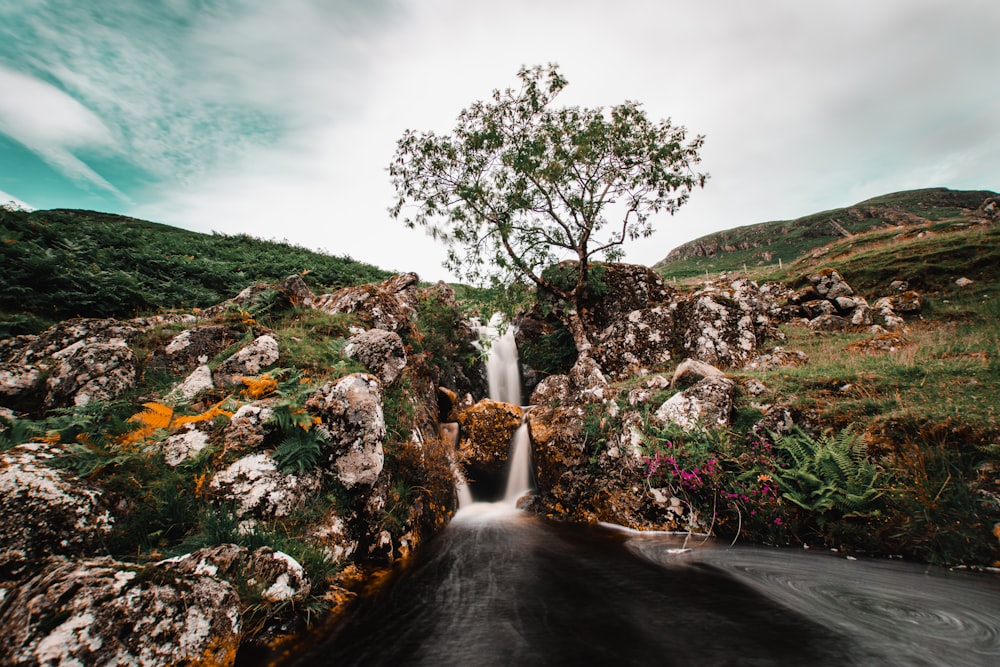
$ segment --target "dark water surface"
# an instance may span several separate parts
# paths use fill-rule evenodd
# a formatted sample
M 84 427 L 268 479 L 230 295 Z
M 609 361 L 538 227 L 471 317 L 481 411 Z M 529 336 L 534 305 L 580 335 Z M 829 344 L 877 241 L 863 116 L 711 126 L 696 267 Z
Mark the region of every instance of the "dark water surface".
M 901 665 L 1000 666 L 1000 581 L 989 575 L 959 574 L 883 561 L 858 561 L 787 550 L 705 546 L 682 551 L 682 537 L 638 535 L 606 528 L 555 523 L 511 510 L 475 508 L 461 512 L 447 529 L 428 543 L 374 595 L 361 599 L 332 633 L 295 664 L 303 666 L 336 665 Z M 502 518 L 481 516 L 483 512 L 506 512 Z

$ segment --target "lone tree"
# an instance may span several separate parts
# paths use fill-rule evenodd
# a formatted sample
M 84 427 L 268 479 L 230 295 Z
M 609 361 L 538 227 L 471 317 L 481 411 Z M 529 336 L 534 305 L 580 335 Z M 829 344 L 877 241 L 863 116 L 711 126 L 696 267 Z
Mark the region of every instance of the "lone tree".
M 564 319 L 582 356 L 588 355 L 591 346 L 582 316 L 594 258 L 621 259 L 624 241 L 652 235 L 651 215 L 664 211 L 672 214 L 686 202 L 693 187 L 703 185 L 707 175 L 693 171 L 703 139 L 700 135 L 685 144 L 685 127 L 671 125 L 670 120 L 650 121 L 638 103 L 629 101 L 610 108 L 552 107 L 552 102 L 567 83 L 555 65 L 520 69 L 521 89 L 494 90 L 491 102 L 477 101 L 461 112 L 453 132 L 444 136 L 407 130 L 399 141 L 389 170 L 398 198 L 390 213 L 410 227 L 422 226 L 448 246 L 446 267 L 475 284 L 506 288 L 527 281 L 565 303 Z M 558 279 L 543 270 L 565 259 L 575 260 L 572 279 Z

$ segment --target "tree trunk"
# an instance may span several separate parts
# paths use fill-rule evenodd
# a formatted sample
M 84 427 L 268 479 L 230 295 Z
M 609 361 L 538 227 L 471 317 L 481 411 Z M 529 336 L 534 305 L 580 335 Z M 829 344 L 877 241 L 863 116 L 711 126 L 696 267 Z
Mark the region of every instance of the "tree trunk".
M 589 357 L 592 346 L 587 333 L 585 324 L 577 309 L 571 309 L 566 312 L 567 325 L 571 334 L 572 334 L 579 358 Z

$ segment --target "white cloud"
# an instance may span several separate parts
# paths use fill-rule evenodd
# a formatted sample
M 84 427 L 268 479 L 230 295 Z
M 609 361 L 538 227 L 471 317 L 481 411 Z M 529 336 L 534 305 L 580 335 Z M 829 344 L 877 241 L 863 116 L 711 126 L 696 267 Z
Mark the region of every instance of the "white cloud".
M 115 143 L 108 129 L 97 115 L 73 98 L 49 84 L 11 69 L 0 66 L 0 88 L 4 93 L 0 100 L 0 132 L 19 142 L 53 167 L 72 178 L 92 184 L 117 194 L 117 189 L 74 154 L 73 149 L 89 149 L 114 150 Z

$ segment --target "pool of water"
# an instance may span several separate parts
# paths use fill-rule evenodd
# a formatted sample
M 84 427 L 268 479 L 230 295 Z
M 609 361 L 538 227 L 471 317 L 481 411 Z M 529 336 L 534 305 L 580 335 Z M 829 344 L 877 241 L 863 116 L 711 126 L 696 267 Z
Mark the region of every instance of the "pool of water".
M 948 571 L 891 561 L 849 560 L 841 556 L 786 549 L 736 547 L 674 535 L 634 533 L 601 526 L 583 526 L 551 522 L 503 506 L 478 505 L 462 510 L 445 532 L 430 540 L 373 595 L 358 599 L 348 615 L 294 664 L 299 665 L 867 665 L 1000 666 L 1000 579 L 990 574 Z

